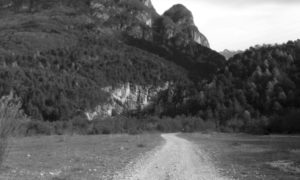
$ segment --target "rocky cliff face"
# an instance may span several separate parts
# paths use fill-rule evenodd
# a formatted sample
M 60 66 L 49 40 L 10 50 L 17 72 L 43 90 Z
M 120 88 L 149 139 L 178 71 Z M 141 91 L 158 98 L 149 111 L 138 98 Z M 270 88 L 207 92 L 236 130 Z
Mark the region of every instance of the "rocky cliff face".
M 116 30 L 120 30 L 135 38 L 150 40 L 167 41 L 171 42 L 176 46 L 186 46 L 192 42 L 195 42 L 209 48 L 209 44 L 207 38 L 203 34 L 199 32 L 198 28 L 195 26 L 192 13 L 187 8 L 182 5 L 175 5 L 167 11 L 161 16 L 158 16 L 152 5 L 151 0 L 121 0 L 117 1 L 101 0 L 94 0 L 90 3 L 93 10 L 93 15 L 96 17 L 106 25 Z M 153 39 L 153 34 L 157 37 Z
M 94 0 L 90 3 L 93 10 L 93 16 L 102 22 L 104 26 L 111 28 L 118 31 L 124 32 L 131 37 L 138 39 L 142 39 L 159 44 L 164 44 L 172 48 L 183 50 L 186 47 L 190 45 L 195 48 L 201 45 L 205 47 L 210 47 L 207 39 L 204 35 L 200 33 L 198 29 L 195 25 L 192 13 L 185 7 L 182 5 L 175 5 L 167 11 L 161 16 L 157 15 L 152 5 L 151 0 L 118 0 L 114 1 L 108 0 Z M 156 87 L 152 86 L 142 86 L 129 83 L 125 83 L 116 87 L 106 87 L 102 89 L 110 94 L 109 100 L 105 103 L 98 106 L 93 110 L 85 113 L 90 121 L 92 120 L 97 116 L 105 117 L 123 113 L 124 112 L 142 110 L 150 106 L 154 103 L 160 92 L 170 90 L 168 82 L 163 86 Z M 195 54 L 195 60 L 198 55 L 198 50 Z M 167 96 L 171 98 L 173 96 Z M 186 60 L 184 63 L 187 64 Z
M 144 39 L 151 39 L 152 34 L 150 30 L 152 26 L 153 22 L 153 18 L 156 14 L 154 9 L 150 0 L 119 0 L 115 1 L 107 0 L 92 0 L 90 4 L 93 11 L 93 16 L 94 16 L 103 23 L 100 24 L 115 30 L 125 32 L 129 35 L 135 38 Z
M 160 38 L 167 40 L 172 40 L 174 41 L 176 46 L 185 46 L 194 41 L 195 42 L 202 45 L 206 47 L 209 47 L 209 43 L 207 39 L 203 34 L 199 32 L 198 28 L 195 26 L 192 13 L 185 7 L 184 6 L 179 4 L 180 5 L 175 5 L 163 14 L 163 16 L 159 18 L 156 22 L 156 32 L 163 37 Z
M 158 15 L 153 6 L 151 0 L 79 0 L 75 2 L 66 0 L 51 0 L 53 1 L 41 0 L 37 1 L 33 0 L 4 0 L 0 2 L 0 8 L 10 8 L 16 10 L 14 11 L 34 12 L 45 9 L 55 8 L 59 4 L 65 4 L 68 6 L 85 9 L 89 6 L 92 10 L 91 14 L 98 19 L 98 26 L 110 28 L 117 31 L 126 32 L 129 36 L 140 39 L 151 40 L 152 42 L 154 34 L 159 38 L 155 39 L 162 39 L 170 42 L 176 46 L 186 46 L 191 42 L 195 42 L 209 48 L 209 44 L 207 39 L 203 34 L 199 32 L 198 28 L 195 26 L 192 13 L 187 8 L 182 5 L 175 5 L 167 11 L 161 16 Z
M 115 87 L 110 86 L 108 87 L 104 87 L 102 90 L 110 94 L 110 96 L 106 102 L 97 106 L 94 110 L 86 112 L 86 115 L 89 121 L 93 120 L 96 117 L 107 117 L 117 115 L 126 112 L 143 110 L 147 108 L 150 108 L 158 97 L 159 93 L 168 90 L 171 84 L 171 83 L 167 82 L 161 86 L 154 86 L 150 85 L 144 86 L 140 85 L 136 85 L 129 83 L 122 84 Z

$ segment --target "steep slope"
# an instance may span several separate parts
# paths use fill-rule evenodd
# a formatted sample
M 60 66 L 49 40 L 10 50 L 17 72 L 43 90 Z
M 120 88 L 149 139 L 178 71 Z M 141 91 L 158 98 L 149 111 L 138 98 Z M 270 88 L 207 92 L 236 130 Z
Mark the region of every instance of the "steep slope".
M 197 27 L 195 26 L 192 13 L 184 6 L 180 4 L 175 5 L 165 12 L 161 17 L 157 18 L 154 24 L 154 41 L 157 46 L 163 45 L 162 49 L 166 49 L 164 54 L 169 54 L 166 52 L 172 52 L 168 59 L 183 67 L 188 70 L 191 79 L 198 81 L 204 79 L 211 78 L 217 71 L 219 69 L 223 67 L 225 63 L 225 58 L 209 48 L 209 44 L 207 39 L 204 35 L 200 33 Z
M 91 0 L 92 15 L 97 18 L 98 22 L 98 26 L 107 27 L 113 30 L 125 33 L 135 38 L 151 40 L 152 38 L 152 34 L 151 30 L 154 17 L 158 16 L 153 7 L 150 0 L 120 0 L 116 1 L 100 0 Z
M 163 14 L 165 15 L 153 17 L 153 25 L 150 33 L 143 33 L 148 34 L 147 37 L 153 37 L 151 38 L 136 38 L 132 36 L 127 36 L 126 41 L 127 44 L 137 47 L 156 54 L 170 61 L 174 62 L 178 65 L 186 69 L 191 79 L 196 82 L 205 79 L 209 79 L 220 69 L 224 67 L 225 59 L 222 55 L 210 49 L 208 41 L 205 36 L 200 33 L 194 23 L 192 13 L 182 5 L 175 5 Z
M 106 0 L 8 0 L 1 1 L 0 46 L 1 75 L 0 88 L 0 96 L 7 94 L 12 88 L 23 100 L 25 112 L 32 118 L 52 121 L 69 119 L 80 114 L 86 113 L 89 118 L 99 115 L 111 115 L 133 110 L 140 110 L 156 103 L 160 93 L 181 84 L 189 84 L 190 80 L 187 75 L 196 82 L 200 79 L 210 78 L 224 64 L 223 57 L 208 48 L 208 41 L 198 30 L 194 24 L 192 15 L 185 7 L 178 5 L 173 7 L 161 17 L 156 13 L 150 0 L 118 0 L 114 1 Z M 166 29 L 167 24 L 161 24 L 161 27 L 154 27 L 163 17 L 171 19 L 175 29 L 172 36 L 165 37 L 162 29 Z M 162 42 L 156 38 L 160 35 L 164 36 L 165 41 Z
M 207 39 L 204 35 L 200 33 L 197 27 L 195 26 L 192 13 L 184 6 L 180 4 L 177 4 L 172 7 L 163 14 L 163 16 L 158 19 L 156 23 L 156 31 L 160 34 L 162 39 L 168 40 L 172 39 L 174 44 L 177 46 L 185 46 L 188 44 L 192 41 L 193 41 L 197 43 L 206 47 L 210 47 Z
M 43 7 L 43 1 L 35 1 L 38 3 L 20 10 L 19 5 L 11 4 L 5 8 L 5 15 L 1 16 L 0 31 L 0 96 L 7 94 L 13 89 L 23 100 L 23 107 L 27 115 L 35 119 L 48 121 L 65 120 L 92 110 L 100 104 L 110 101 L 110 92 L 104 89 L 109 86 L 116 87 L 123 84 L 130 83 L 138 87 L 150 86 L 157 89 L 168 82 L 188 81 L 184 70 L 172 63 L 151 53 L 142 50 L 135 47 L 129 46 L 122 42 L 118 32 L 110 31 L 107 26 L 103 26 L 90 14 L 91 10 L 89 5 L 82 1 L 73 4 L 72 1 L 62 1 L 61 5 L 51 1 Z
M 178 65 L 185 68 L 188 72 L 191 79 L 197 81 L 201 79 L 211 78 L 216 71 L 224 66 L 225 62 L 224 57 L 209 48 L 209 43 L 205 36 L 200 33 L 194 23 L 192 13 L 182 5 L 175 5 L 162 16 L 159 16 L 155 11 L 150 1 L 143 1 L 135 0 L 125 1 L 121 0 L 117 1 L 93 0 L 91 4 L 93 11 L 93 16 L 97 18 L 101 23 L 98 26 L 109 28 L 122 33 L 126 43 L 130 45 L 150 52 L 158 55 L 170 61 L 174 62 Z

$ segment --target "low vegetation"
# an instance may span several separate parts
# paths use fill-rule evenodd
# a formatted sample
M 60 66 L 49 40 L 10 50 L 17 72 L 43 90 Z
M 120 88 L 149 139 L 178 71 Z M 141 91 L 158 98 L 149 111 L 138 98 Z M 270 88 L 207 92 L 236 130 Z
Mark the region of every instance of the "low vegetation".
M 49 135 L 60 135 L 69 134 L 88 135 L 111 134 L 129 134 L 134 135 L 141 134 L 144 132 L 181 132 L 210 131 L 217 131 L 217 126 L 214 121 L 207 121 L 197 117 L 178 116 L 174 118 L 167 117 L 147 116 L 138 118 L 134 116 L 117 116 L 113 117 L 103 118 L 98 118 L 92 121 L 87 121 L 85 117 L 77 117 L 69 121 L 46 122 L 34 120 L 27 120 L 22 122 L 19 126 L 18 130 L 16 134 L 19 136 Z
M 29 180 L 47 179 L 51 180 L 68 179 L 76 180 L 87 179 L 91 180 L 102 179 L 111 179 L 115 172 L 123 170 L 126 165 L 135 161 L 139 156 L 161 144 L 162 140 L 159 134 L 144 134 L 139 136 L 127 135 L 108 135 L 86 136 L 80 136 L 76 135 L 72 136 L 68 135 L 62 136 L 40 136 L 21 138 L 11 138 L 10 152 L 3 166 L 0 170 L 0 179 Z
M 194 134 L 182 134 L 181 136 L 199 145 L 200 148 L 210 155 L 211 160 L 223 175 L 231 179 L 255 180 L 276 179 L 295 180 L 300 178 L 300 136 L 281 136 L 277 135 L 261 136 L 257 136 L 242 134 L 228 134 L 210 133 L 204 134 L 196 133 Z

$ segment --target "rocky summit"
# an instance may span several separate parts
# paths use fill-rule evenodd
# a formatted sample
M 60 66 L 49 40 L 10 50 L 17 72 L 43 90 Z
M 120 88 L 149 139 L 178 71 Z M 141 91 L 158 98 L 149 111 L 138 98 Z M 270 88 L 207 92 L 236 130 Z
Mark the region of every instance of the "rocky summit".
M 168 39 L 174 38 L 178 41 L 182 41 L 180 42 L 176 42 L 182 44 L 187 44 L 191 41 L 193 41 L 206 47 L 209 47 L 209 43 L 206 37 L 201 33 L 199 31 L 194 22 L 192 13 L 184 6 L 180 4 L 177 4 L 172 7 L 163 14 L 163 16 L 158 19 L 158 27 L 160 34 L 162 34 L 163 38 Z
M 161 16 L 158 15 L 152 5 L 151 0 L 140 0 L 130 1 L 122 0 L 116 1 L 94 0 L 90 3 L 93 10 L 93 15 L 103 22 L 106 25 L 116 30 L 120 30 L 135 38 L 137 38 L 160 42 L 162 41 L 170 43 L 172 41 L 176 43 L 173 45 L 184 47 L 188 45 L 192 42 L 195 42 L 205 47 L 209 47 L 209 43 L 207 39 L 198 29 L 194 23 L 192 13 L 182 5 L 175 5 L 167 11 Z

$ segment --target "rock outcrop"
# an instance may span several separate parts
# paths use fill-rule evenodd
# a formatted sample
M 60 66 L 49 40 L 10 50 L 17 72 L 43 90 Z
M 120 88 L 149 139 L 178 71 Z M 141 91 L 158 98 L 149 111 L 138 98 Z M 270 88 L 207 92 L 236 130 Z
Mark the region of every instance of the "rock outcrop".
M 114 1 L 106 0 L 93 0 L 91 4 L 93 11 L 93 15 L 102 22 L 104 26 L 111 28 L 119 32 L 122 32 L 136 39 L 141 39 L 161 46 L 162 44 L 171 49 L 177 49 L 181 53 L 191 52 L 190 48 L 192 47 L 193 52 L 193 59 L 197 59 L 206 60 L 202 58 L 199 58 L 199 54 L 208 51 L 209 45 L 207 38 L 202 34 L 199 31 L 194 22 L 193 15 L 187 8 L 182 5 L 175 5 L 167 11 L 161 16 L 158 15 L 152 5 L 151 0 L 118 0 Z M 160 87 L 135 85 L 131 83 L 126 83 L 114 88 L 115 87 L 107 87 L 102 89 L 111 96 L 107 102 L 98 106 L 93 110 L 86 113 L 89 120 L 93 120 L 96 116 L 106 117 L 120 114 L 126 112 L 142 110 L 151 106 L 154 102 L 160 92 L 164 91 L 166 92 L 170 90 L 168 83 Z M 173 58 L 172 61 L 184 67 L 190 67 L 190 61 L 180 59 L 180 62 L 176 62 Z M 191 66 L 196 67 L 194 60 L 193 61 Z M 198 72 L 200 68 L 196 68 Z M 140 49 L 139 45 L 136 46 Z
M 169 89 L 171 83 L 167 82 L 161 86 L 154 86 L 150 85 L 144 86 L 140 85 L 136 85 L 129 83 L 122 84 L 116 87 L 109 86 L 101 89 L 110 94 L 108 101 L 104 103 L 99 105 L 92 111 L 86 112 L 86 115 L 89 121 L 93 120 L 96 117 L 108 117 L 121 114 L 125 112 L 128 112 L 144 110 L 151 107 L 158 97 L 160 93 Z
M 146 6 L 149 8 L 152 8 L 153 10 L 153 6 L 151 0 L 138 0 L 141 2 Z
M 175 5 L 167 11 L 161 16 L 158 16 L 150 0 L 120 0 L 116 1 L 102 0 L 94 0 L 90 3 L 93 10 L 93 15 L 99 19 L 104 25 L 119 31 L 126 32 L 129 36 L 140 39 L 144 39 L 154 41 L 161 43 L 161 41 L 171 43 L 176 46 L 186 46 L 192 42 L 195 42 L 206 47 L 210 47 L 207 38 L 203 34 L 199 32 L 198 28 L 195 26 L 192 13 L 187 8 L 182 5 Z M 153 33 L 157 37 L 153 39 Z
M 124 32 L 128 35 L 135 38 L 155 41 L 154 35 L 158 39 L 169 41 L 168 43 L 171 43 L 176 46 L 186 46 L 190 44 L 190 42 L 195 42 L 209 48 L 209 44 L 207 39 L 203 34 L 199 32 L 198 28 L 195 26 L 192 13 L 187 8 L 182 5 L 175 5 L 167 11 L 161 16 L 158 15 L 153 6 L 151 0 L 94 0 L 78 1 L 70 3 L 69 1 L 54 0 L 50 2 L 46 0 L 32 1 L 34 0 L 22 0 L 18 1 L 12 0 L 5 0 L 0 3 L 0 8 L 11 8 L 18 11 L 35 12 L 39 10 L 53 8 L 59 3 L 64 3 L 69 6 L 75 6 L 79 8 L 88 8 L 88 5 L 92 10 L 91 14 L 98 19 L 97 27 L 98 26 L 102 28 L 107 27 L 115 31 Z
M 195 42 L 202 45 L 206 47 L 209 47 L 209 43 L 207 39 L 203 34 L 199 32 L 198 28 L 195 26 L 193 16 L 191 12 L 184 6 L 180 4 L 176 5 L 175 5 L 163 14 L 164 15 L 156 20 L 155 29 L 158 34 L 163 40 L 173 40 L 176 46 L 185 46 L 192 42 Z
M 107 0 L 92 0 L 90 4 L 93 11 L 93 16 L 103 23 L 100 24 L 118 31 L 126 32 L 129 35 L 135 38 L 144 39 L 152 39 L 152 34 L 151 30 L 153 22 L 153 18 L 157 15 L 154 9 L 150 0 L 119 0 L 115 1 Z

